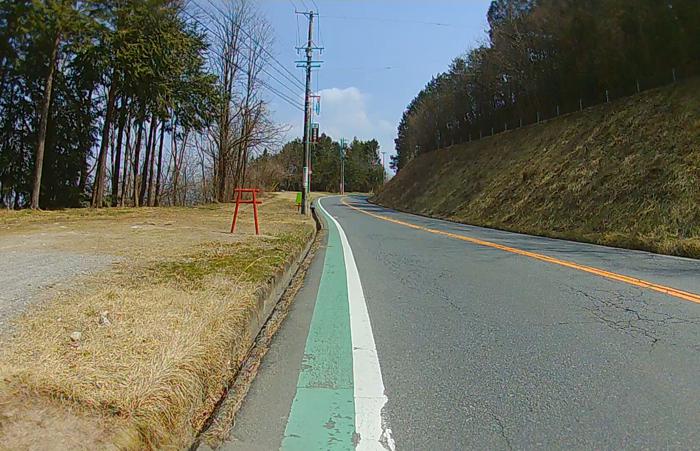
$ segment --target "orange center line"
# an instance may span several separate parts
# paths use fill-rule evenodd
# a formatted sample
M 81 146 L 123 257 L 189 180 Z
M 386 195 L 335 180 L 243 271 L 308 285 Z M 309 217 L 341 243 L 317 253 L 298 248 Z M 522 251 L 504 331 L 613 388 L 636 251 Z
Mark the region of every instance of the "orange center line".
M 479 239 L 463 235 L 429 228 L 370 212 L 347 203 L 346 198 L 342 198 L 341 202 L 348 207 L 378 219 L 405 226 L 411 228 L 487 247 L 498 249 L 507 252 L 562 266 L 574 269 L 631 285 L 651 290 L 685 300 L 700 304 L 700 295 L 628 276 L 556 258 Z

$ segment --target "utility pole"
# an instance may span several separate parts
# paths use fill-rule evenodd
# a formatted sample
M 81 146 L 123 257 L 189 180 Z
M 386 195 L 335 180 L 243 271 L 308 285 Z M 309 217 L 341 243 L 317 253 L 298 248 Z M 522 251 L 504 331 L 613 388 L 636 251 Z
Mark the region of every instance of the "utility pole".
M 386 152 L 382 152 L 382 159 L 383 177 L 383 182 L 386 183 L 387 178 L 386 161 L 385 156 L 386 158 Z
M 311 105 L 310 101 L 311 97 L 311 79 L 313 60 L 313 27 L 314 11 L 300 13 L 308 16 L 308 40 L 305 49 L 307 61 L 303 62 L 306 72 L 305 100 L 304 115 L 304 130 L 303 135 L 304 155 L 304 159 L 302 187 L 302 197 L 301 214 L 306 215 L 310 214 L 310 201 L 309 197 L 310 189 L 309 177 L 310 159 L 310 139 Z
M 345 173 L 344 169 L 345 157 L 346 142 L 345 138 L 341 138 L 340 143 L 339 151 L 340 155 L 340 177 L 339 190 L 341 195 L 345 194 L 344 188 L 345 190 L 344 183 L 345 177 L 344 173 Z

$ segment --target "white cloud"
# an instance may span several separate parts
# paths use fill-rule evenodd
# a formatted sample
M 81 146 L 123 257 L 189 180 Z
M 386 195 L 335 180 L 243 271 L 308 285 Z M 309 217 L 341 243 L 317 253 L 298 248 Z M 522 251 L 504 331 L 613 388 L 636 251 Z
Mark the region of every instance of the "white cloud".
M 381 147 L 380 151 L 387 152 L 387 156 L 395 153 L 393 141 L 397 126 L 390 121 L 382 118 L 378 118 L 373 115 L 371 109 L 371 100 L 369 96 L 355 87 L 339 88 L 335 87 L 322 90 L 318 93 L 321 97 L 321 110 L 319 116 L 314 115 L 314 122 L 318 122 L 320 126 L 320 132 L 328 135 L 337 140 L 344 138 L 351 140 L 355 137 L 362 140 L 377 139 Z M 301 125 L 295 125 L 290 132 L 290 136 L 301 136 Z
M 373 139 L 384 140 L 388 132 L 393 133 L 393 126 L 389 121 L 378 118 L 373 118 L 368 108 L 368 96 L 355 87 L 333 88 L 321 90 L 321 113 L 318 119 L 322 131 L 337 139 L 344 136 L 347 140 L 356 137 L 363 139 Z M 381 143 L 384 151 L 386 143 Z

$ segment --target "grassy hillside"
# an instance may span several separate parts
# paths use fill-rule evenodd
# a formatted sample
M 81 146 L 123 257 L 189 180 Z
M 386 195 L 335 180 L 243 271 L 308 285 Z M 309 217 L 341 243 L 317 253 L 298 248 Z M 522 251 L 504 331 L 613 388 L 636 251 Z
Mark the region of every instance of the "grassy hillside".
M 522 232 L 700 258 L 700 79 L 694 79 L 673 86 L 652 91 L 536 125 L 422 155 L 411 162 L 374 197 L 373 201 L 392 208 L 471 224 Z

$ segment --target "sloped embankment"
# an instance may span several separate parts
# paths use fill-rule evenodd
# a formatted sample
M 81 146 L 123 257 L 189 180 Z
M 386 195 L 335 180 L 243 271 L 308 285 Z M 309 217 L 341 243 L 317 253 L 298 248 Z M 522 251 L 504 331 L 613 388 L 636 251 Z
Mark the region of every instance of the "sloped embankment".
M 475 142 L 454 146 L 420 156 L 412 161 L 373 198 L 375 203 L 401 210 L 466 223 L 520 232 L 700 258 L 700 78 L 585 110 L 543 123 L 504 133 Z

